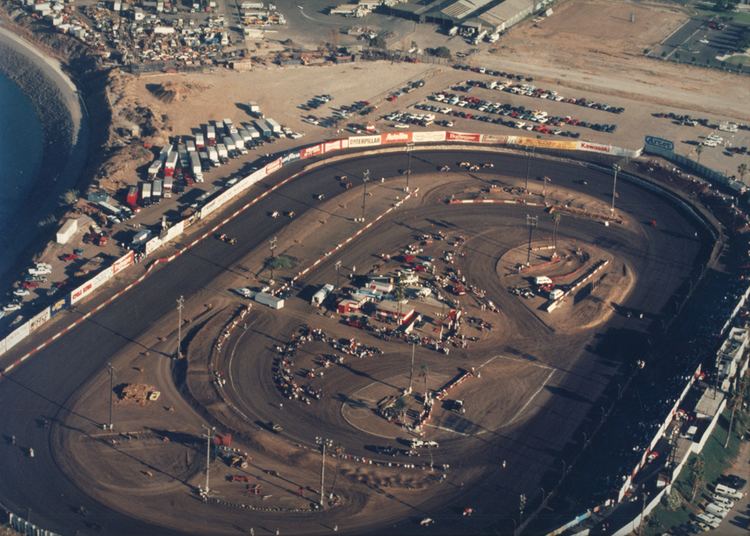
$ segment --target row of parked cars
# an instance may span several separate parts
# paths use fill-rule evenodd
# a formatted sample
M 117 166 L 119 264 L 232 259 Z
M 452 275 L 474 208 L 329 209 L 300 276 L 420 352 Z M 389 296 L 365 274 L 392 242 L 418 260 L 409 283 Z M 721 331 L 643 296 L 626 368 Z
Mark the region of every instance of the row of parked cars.
M 495 81 L 467 80 L 464 84 L 469 87 L 478 87 L 486 89 L 490 89 L 537 98 L 551 100 L 603 111 L 616 114 L 620 114 L 624 112 L 624 107 L 614 106 L 594 101 L 584 98 L 565 98 L 556 91 L 541 88 L 528 84 L 515 84 L 511 82 Z
M 695 531 L 709 531 L 718 527 L 737 501 L 741 500 L 745 496 L 741 489 L 746 485 L 746 480 L 735 475 L 725 475 L 720 478 L 719 482 L 714 485 L 712 490 L 707 494 L 705 502 L 702 504 L 703 512 L 696 514 L 692 524 Z
M 498 124 L 513 128 L 553 135 L 575 138 L 580 138 L 580 133 L 559 128 L 560 125 L 573 124 L 569 118 L 548 117 L 546 113 L 535 110 L 529 110 L 522 106 L 516 107 L 506 104 L 502 104 L 497 107 L 484 107 L 484 111 L 489 111 L 498 115 L 499 117 L 456 110 L 452 108 L 424 103 L 414 105 L 417 109 L 445 114 L 460 118 L 471 119 L 489 123 Z M 441 121 L 437 123 L 446 126 L 453 126 L 452 121 Z
M 507 78 L 507 79 L 520 81 L 533 82 L 533 77 L 513 73 L 490 69 L 479 66 L 471 66 L 464 64 L 454 64 L 454 69 L 474 72 L 480 74 L 486 74 L 490 76 Z
M 616 124 L 590 122 L 570 116 L 556 116 L 550 115 L 545 110 L 531 109 L 521 105 L 515 106 L 508 103 L 494 102 L 471 96 L 461 96 L 453 93 L 439 92 L 428 96 L 430 100 L 463 108 L 469 108 L 481 112 L 489 112 L 544 124 L 549 124 L 557 126 L 569 125 L 578 126 L 602 132 L 614 133 L 617 128 Z M 493 122 L 485 119 L 478 119 L 484 121 Z

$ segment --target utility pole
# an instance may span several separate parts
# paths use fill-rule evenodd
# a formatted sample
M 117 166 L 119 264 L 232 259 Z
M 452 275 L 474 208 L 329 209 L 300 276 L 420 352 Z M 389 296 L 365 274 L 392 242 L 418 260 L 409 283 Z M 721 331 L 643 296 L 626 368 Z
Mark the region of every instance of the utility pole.
M 618 172 L 619 172 L 621 168 L 618 164 L 612 164 L 613 176 L 613 186 L 612 190 L 611 211 L 611 216 L 614 216 L 615 208 L 616 188 Z
M 182 321 L 182 313 L 184 306 L 185 301 L 182 295 L 177 299 L 178 321 L 178 331 L 177 350 L 176 355 L 177 359 L 182 359 L 181 347 L 182 333 L 181 335 Z
M 526 150 L 527 158 L 526 174 L 525 181 L 525 192 L 527 196 L 529 192 L 529 185 L 530 169 L 532 154 L 533 156 L 536 147 L 531 147 L 531 151 L 527 146 Z
M 407 392 L 407 394 L 411 394 L 413 386 L 413 375 L 414 369 L 415 347 L 415 343 L 412 343 L 411 364 L 409 382 L 409 386 Z
M 553 215 L 553 224 L 554 222 L 553 231 L 553 251 L 556 252 L 557 248 L 557 242 L 558 228 L 560 223 L 561 217 L 560 213 L 556 212 Z
M 410 184 L 409 186 L 411 171 L 411 154 L 414 146 L 414 142 L 406 144 L 407 160 L 407 164 L 406 183 L 405 192 L 409 193 L 410 189 Z
M 108 363 L 109 375 L 110 382 L 109 383 L 109 419 L 108 430 L 111 431 L 113 430 L 113 399 L 114 377 L 114 369 L 111 363 Z
M 366 201 L 367 195 L 367 184 L 370 179 L 370 173 L 369 169 L 365 169 L 363 173 L 362 179 L 364 188 L 363 192 L 362 211 L 361 221 L 364 222 L 365 220 Z
M 337 260 L 334 266 L 335 266 L 336 274 L 336 286 L 337 290 L 339 287 L 340 271 L 341 265 L 342 267 L 342 262 L 341 260 Z
M 532 249 L 532 245 L 533 229 L 537 226 L 538 222 L 538 216 L 531 216 L 527 214 L 526 217 L 526 222 L 529 229 L 528 247 L 527 256 L 527 266 L 531 265 L 530 264 L 530 258 Z
M 333 446 L 333 441 L 322 437 L 316 437 L 316 443 L 321 446 L 322 457 L 321 470 L 320 496 L 320 500 L 319 504 L 322 509 L 324 507 L 325 473 L 325 464 L 326 448 Z
M 213 437 L 215 431 L 215 427 L 210 427 L 206 425 L 202 425 L 202 428 L 206 430 L 206 433 L 201 437 L 205 437 L 207 441 L 206 446 L 206 478 L 204 491 L 207 496 L 210 491 L 209 477 L 210 475 L 210 453 L 211 441 Z
M 275 254 L 275 250 L 277 246 L 277 238 L 275 235 L 269 242 L 269 248 L 271 256 L 270 268 L 271 272 L 271 281 L 275 280 L 274 279 L 274 272 Z
M 551 181 L 550 177 L 546 176 L 544 176 L 543 179 L 543 186 L 542 197 L 545 198 L 546 198 L 546 186 L 548 182 L 552 182 Z

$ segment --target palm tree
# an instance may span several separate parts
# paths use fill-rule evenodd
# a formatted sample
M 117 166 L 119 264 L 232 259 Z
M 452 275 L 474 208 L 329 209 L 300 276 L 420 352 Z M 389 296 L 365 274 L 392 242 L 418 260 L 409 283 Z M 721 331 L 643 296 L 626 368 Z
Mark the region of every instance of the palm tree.
M 691 502 L 694 501 L 704 482 L 705 467 L 704 458 L 699 454 L 693 461 L 691 467 Z
M 402 396 L 397 399 L 394 404 L 394 408 L 397 412 L 399 416 L 399 420 L 403 422 L 404 417 L 406 413 L 407 404 L 405 399 L 406 398 Z
M 737 170 L 739 174 L 740 178 L 741 181 L 744 182 L 744 178 L 747 172 L 748 168 L 747 163 L 742 162 L 738 167 Z
M 701 155 L 703 151 L 703 145 L 701 144 L 699 144 L 696 148 L 697 161 L 700 165 L 700 161 Z
M 424 382 L 424 386 L 425 400 L 426 402 L 427 397 L 428 387 L 428 383 L 429 369 L 427 364 L 423 364 L 421 365 L 420 366 L 420 377 L 423 378 Z

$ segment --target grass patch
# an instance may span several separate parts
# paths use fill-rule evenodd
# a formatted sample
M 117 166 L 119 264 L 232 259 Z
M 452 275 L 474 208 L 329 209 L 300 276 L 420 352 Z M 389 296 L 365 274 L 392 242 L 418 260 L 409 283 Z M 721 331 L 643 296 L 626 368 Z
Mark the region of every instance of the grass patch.
M 735 415 L 733 429 L 728 446 L 724 448 L 730 419 L 731 409 L 727 408 L 720 417 L 701 454 L 704 461 L 704 479 L 705 483 L 697 495 L 694 504 L 700 503 L 702 496 L 707 490 L 706 484 L 714 483 L 726 470 L 738 454 L 741 442 L 740 438 L 744 432 L 746 416 Z M 691 511 L 685 504 L 679 509 L 675 511 L 668 510 L 662 502 L 651 513 L 644 528 L 644 534 L 648 536 L 657 536 L 673 528 L 689 522 Z M 673 491 L 678 490 L 687 501 L 691 495 L 691 465 L 696 456 L 692 454 L 673 486 Z

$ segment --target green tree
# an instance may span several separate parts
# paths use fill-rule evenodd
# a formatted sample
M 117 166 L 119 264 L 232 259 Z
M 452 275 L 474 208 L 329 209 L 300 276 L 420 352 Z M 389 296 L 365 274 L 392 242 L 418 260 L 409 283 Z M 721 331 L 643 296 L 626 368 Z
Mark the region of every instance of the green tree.
M 740 180 L 744 182 L 744 178 L 747 172 L 748 168 L 747 163 L 742 162 L 738 167 L 737 170 L 740 177 Z
M 383 49 L 387 49 L 387 43 L 384 37 L 380 35 L 376 36 L 370 40 L 370 46 L 376 48 Z
M 429 368 L 427 364 L 421 364 L 420 367 L 420 371 L 419 376 L 423 379 L 424 383 L 424 387 L 425 399 L 428 391 L 428 388 Z
M 444 46 L 433 48 L 428 48 L 427 53 L 433 56 L 448 59 L 452 57 L 450 49 Z

